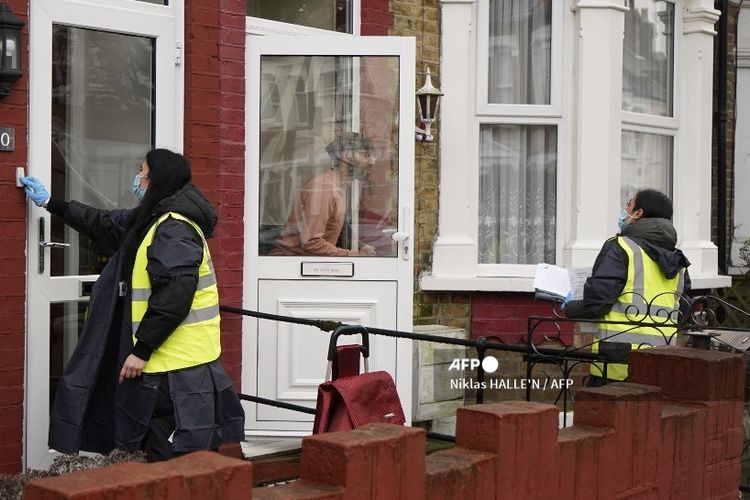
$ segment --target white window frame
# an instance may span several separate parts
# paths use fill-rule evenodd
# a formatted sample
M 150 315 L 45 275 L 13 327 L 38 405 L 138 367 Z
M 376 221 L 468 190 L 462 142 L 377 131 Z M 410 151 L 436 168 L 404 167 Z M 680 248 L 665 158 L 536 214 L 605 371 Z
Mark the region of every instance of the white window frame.
M 562 71 L 563 49 L 562 39 L 563 25 L 564 2 L 553 1 L 551 35 L 552 42 L 550 56 L 551 60 L 550 103 L 542 105 L 536 104 L 502 104 L 489 102 L 488 91 L 489 25 L 489 0 L 479 0 L 477 6 L 476 75 L 476 115 L 492 117 L 518 117 L 529 116 L 538 117 L 547 116 L 562 117 Z
M 679 163 L 679 146 L 680 114 L 682 102 L 681 95 L 681 61 L 682 55 L 681 51 L 682 18 L 682 10 L 678 4 L 677 0 L 662 0 L 674 5 L 673 48 L 673 71 L 672 80 L 673 84 L 672 95 L 672 116 L 662 116 L 650 114 L 622 111 L 621 123 L 621 133 L 626 131 L 673 137 L 671 174 L 672 184 L 671 188 L 673 201 L 677 205 L 679 196 L 674 181 L 677 174 L 676 167 Z M 622 204 L 628 200 L 619 200 Z
M 557 229 L 555 238 L 556 260 L 561 262 L 567 234 L 567 223 L 559 216 L 569 210 L 571 199 L 569 190 L 564 188 L 571 183 L 570 121 L 569 117 L 570 83 L 563 70 L 574 62 L 572 51 L 564 49 L 575 46 L 571 26 L 572 14 L 566 2 L 554 1 L 552 10 L 550 103 L 543 105 L 489 103 L 487 90 L 489 42 L 489 0 L 443 0 L 443 67 L 448 67 L 446 51 L 455 50 L 456 57 L 461 57 L 461 50 L 450 37 L 453 30 L 445 30 L 446 23 L 455 23 L 453 27 L 460 27 L 463 20 L 458 16 L 446 13 L 446 9 L 462 9 L 471 8 L 468 47 L 470 55 L 465 89 L 451 88 L 450 76 L 444 71 L 441 79 L 446 97 L 441 104 L 441 170 L 457 167 L 449 156 L 458 155 L 462 161 L 460 168 L 465 170 L 466 188 L 465 194 L 450 181 L 444 182 L 441 175 L 441 192 L 451 190 L 453 194 L 440 197 L 441 213 L 460 213 L 466 214 L 463 234 L 444 236 L 442 214 L 431 275 L 422 275 L 420 285 L 423 290 L 533 291 L 533 276 L 537 265 L 523 264 L 479 264 L 478 239 L 479 151 L 480 127 L 484 124 L 532 125 L 553 126 L 557 128 L 557 163 L 556 167 L 557 213 Z M 462 142 L 450 140 L 445 132 L 447 122 L 456 123 L 453 119 L 457 111 L 452 113 L 446 99 L 461 99 L 463 93 L 474 107 L 461 107 L 464 116 L 459 122 L 467 124 L 466 154 L 461 154 Z M 454 67 L 448 71 L 459 73 Z
M 489 278 L 498 277 L 522 277 L 533 278 L 536 268 L 536 264 L 515 264 L 479 263 L 478 239 L 479 213 L 478 199 L 479 193 L 479 146 L 481 126 L 486 125 L 555 126 L 557 130 L 556 200 L 557 224 L 555 239 L 555 249 L 556 261 L 560 262 L 563 255 L 562 248 L 565 238 L 560 229 L 560 195 L 566 184 L 561 182 L 561 157 L 567 154 L 567 144 L 560 140 L 565 131 L 564 119 L 557 117 L 519 116 L 498 116 L 488 117 L 476 116 L 474 120 L 475 124 L 472 136 L 472 144 L 475 148 L 473 156 L 476 162 L 475 174 L 471 178 L 471 192 L 475 194 L 475 199 L 471 201 L 473 207 L 471 227 L 476 245 L 475 257 L 477 277 Z
M 482 125 L 493 125 L 498 124 L 528 126 L 555 126 L 557 130 L 556 173 L 556 183 L 557 199 L 556 208 L 558 225 L 555 238 L 555 252 L 557 263 L 562 259 L 562 247 L 565 239 L 564 232 L 560 230 L 560 194 L 566 184 L 561 182 L 562 177 L 561 172 L 567 163 L 561 159 L 565 158 L 567 142 L 560 139 L 565 135 L 567 122 L 563 118 L 563 105 L 562 100 L 564 83 L 562 68 L 563 64 L 564 28 L 563 24 L 564 2 L 554 1 L 552 6 L 551 29 L 551 42 L 550 103 L 545 105 L 525 104 L 497 104 L 488 102 L 489 12 L 489 0 L 479 0 L 477 6 L 476 69 L 476 111 L 473 117 L 474 126 L 471 140 L 473 171 L 471 176 L 472 212 L 471 230 L 476 247 L 475 252 L 476 275 L 480 278 L 523 277 L 533 279 L 537 264 L 488 264 L 479 262 L 478 234 L 479 230 L 479 152 L 480 132 Z

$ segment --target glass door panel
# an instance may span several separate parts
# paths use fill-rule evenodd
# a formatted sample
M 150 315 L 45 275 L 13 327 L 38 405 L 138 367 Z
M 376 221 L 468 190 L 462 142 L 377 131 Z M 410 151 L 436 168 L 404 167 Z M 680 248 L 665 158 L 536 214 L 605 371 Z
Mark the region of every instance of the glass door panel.
M 51 409 L 57 386 L 67 362 L 71 357 L 84 323 L 88 306 L 88 301 L 70 301 L 68 302 L 52 303 L 49 308 L 50 322 L 49 340 L 50 344 L 49 375 L 49 409 Z
M 67 200 L 73 199 L 104 209 L 133 207 L 137 203 L 131 192 L 132 181 L 145 154 L 154 145 L 155 38 L 137 36 L 58 25 L 53 25 L 51 165 L 52 169 L 51 185 L 53 194 Z M 70 247 L 65 250 L 54 249 L 51 253 L 51 276 L 64 276 L 99 274 L 108 258 L 108 251 L 64 225 L 61 219 L 52 217 L 52 240 L 69 243 Z
M 397 257 L 397 246 L 392 237 L 398 226 L 399 58 L 383 56 L 300 56 L 270 55 L 261 57 L 260 94 L 260 140 L 259 255 L 377 256 Z M 355 139 L 336 143 L 340 137 Z M 332 144 L 346 150 L 337 152 Z

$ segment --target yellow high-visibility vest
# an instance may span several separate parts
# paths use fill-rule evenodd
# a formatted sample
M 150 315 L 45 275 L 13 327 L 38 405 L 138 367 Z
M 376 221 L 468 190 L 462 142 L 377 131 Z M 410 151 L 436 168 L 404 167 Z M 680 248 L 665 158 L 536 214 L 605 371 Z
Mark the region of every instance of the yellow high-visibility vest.
M 674 325 L 678 322 L 680 300 L 684 287 L 685 268 L 681 269 L 672 279 L 665 277 L 656 261 L 650 258 L 647 253 L 630 238 L 619 236 L 616 240 L 628 257 L 627 281 L 620 295 L 610 311 L 602 320 L 623 323 L 599 323 L 598 337 L 592 345 L 592 352 L 599 352 L 599 342 L 607 341 L 629 343 L 631 350 L 647 348 L 659 345 L 674 344 L 673 338 L 676 331 Z M 609 363 L 607 367 L 606 378 L 613 380 L 625 380 L 628 375 L 627 364 Z M 600 377 L 605 377 L 603 363 L 590 363 L 590 374 Z M 639 322 L 656 324 L 656 326 L 637 326 Z
M 158 348 L 154 350 L 144 369 L 144 373 L 161 373 L 199 365 L 216 360 L 221 353 L 220 340 L 220 318 L 218 292 L 214 269 L 206 240 L 199 226 L 189 219 L 177 213 L 169 212 L 160 217 L 149 229 L 137 251 L 133 269 L 131 286 L 132 292 L 132 306 L 131 311 L 133 342 L 137 341 L 135 334 L 148 306 L 148 301 L 151 294 L 151 283 L 146 269 L 148 261 L 147 252 L 158 226 L 169 217 L 189 223 L 200 234 L 203 244 L 203 258 L 198 271 L 198 283 L 189 314 L 183 321 Z

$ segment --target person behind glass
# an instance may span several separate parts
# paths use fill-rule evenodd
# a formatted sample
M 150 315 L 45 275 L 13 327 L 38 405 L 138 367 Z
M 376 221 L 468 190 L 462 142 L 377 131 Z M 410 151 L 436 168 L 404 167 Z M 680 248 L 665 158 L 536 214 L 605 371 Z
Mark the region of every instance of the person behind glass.
M 211 203 L 191 183 L 191 170 L 184 156 L 163 148 L 149 151 L 133 181 L 133 192 L 141 203 L 134 209 L 100 210 L 76 201 L 66 201 L 50 196 L 43 184 L 35 177 L 21 177 L 29 200 L 64 219 L 65 223 L 109 250 L 111 257 L 93 286 L 85 322 L 79 340 L 59 382 L 50 416 L 49 447 L 64 453 L 83 451 L 107 453 L 116 448 L 129 451 L 146 450 L 149 461 L 160 461 L 184 452 L 217 448 L 223 442 L 244 440 L 244 413 L 231 383 L 220 362 L 220 322 L 217 284 L 206 239 L 212 236 L 217 217 Z
M 571 300 L 571 295 L 562 306 L 566 317 L 590 319 L 599 318 L 605 321 L 627 322 L 636 321 L 673 324 L 679 321 L 686 305 L 683 295 L 689 291 L 691 284 L 687 268 L 691 263 L 676 246 L 677 234 L 671 220 L 673 212 L 672 202 L 664 193 L 651 189 L 644 189 L 637 192 L 627 203 L 618 220 L 620 233 L 605 242 L 596 259 L 590 276 L 584 285 L 583 300 Z M 631 324 L 600 323 L 597 336 L 591 351 L 598 352 L 617 345 L 606 345 L 605 339 L 626 344 L 626 348 L 636 349 L 676 342 L 671 338 L 676 331 L 674 327 L 635 327 Z M 628 378 L 627 364 L 608 362 L 605 380 L 604 363 L 590 363 L 589 386 L 603 385 L 608 380 L 624 381 Z
M 340 135 L 325 148 L 333 163 L 331 168 L 317 174 L 306 182 L 294 200 L 287 222 L 268 255 L 311 255 L 334 256 L 376 256 L 376 249 L 372 246 L 364 244 L 357 250 L 337 246 L 340 237 L 347 223 L 347 210 L 350 203 L 350 192 L 353 179 L 365 180 L 376 159 L 371 142 L 367 137 L 355 132 L 348 132 Z

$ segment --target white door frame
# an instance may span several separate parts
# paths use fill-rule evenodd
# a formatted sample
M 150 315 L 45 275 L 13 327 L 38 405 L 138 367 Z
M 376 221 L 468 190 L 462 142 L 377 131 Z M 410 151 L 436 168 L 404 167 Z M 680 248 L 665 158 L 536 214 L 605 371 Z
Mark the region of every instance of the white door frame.
M 151 37 L 156 39 L 155 71 L 156 81 L 155 140 L 157 145 L 182 150 L 183 139 L 183 69 L 175 63 L 176 42 L 182 43 L 184 36 L 183 0 L 170 0 L 169 7 L 128 0 L 30 0 L 29 127 L 29 154 L 27 175 L 37 176 L 48 187 L 51 183 L 51 128 L 52 28 L 54 24 Z M 47 234 L 49 238 L 50 213 L 29 203 L 27 241 L 27 310 L 24 415 L 24 468 L 48 468 L 55 454 L 47 448 L 49 420 L 49 303 L 81 300 L 80 282 L 94 280 L 97 276 L 49 277 L 49 249 L 45 249 L 46 264 L 44 273 L 38 274 L 39 242 L 38 219 L 44 217 Z
M 347 37 L 343 44 L 340 36 L 278 36 L 248 37 L 246 52 L 246 85 L 247 94 L 246 121 L 245 224 L 243 287 L 243 308 L 257 311 L 259 302 L 258 287 L 260 279 L 300 279 L 305 281 L 325 278 L 299 277 L 299 261 L 331 261 L 331 257 L 286 257 L 290 271 L 284 275 L 274 275 L 267 270 L 280 267 L 270 264 L 274 258 L 278 264 L 280 257 L 258 257 L 259 142 L 260 128 L 258 107 L 260 102 L 260 78 L 251 77 L 259 74 L 261 55 L 399 56 L 399 115 L 401 119 L 399 126 L 399 206 L 398 231 L 411 235 L 404 255 L 404 245 L 400 245 L 397 258 L 360 258 L 355 265 L 360 266 L 357 281 L 398 280 L 396 330 L 412 331 L 413 307 L 413 253 L 414 147 L 413 120 L 415 109 L 413 91 L 415 79 L 415 43 L 412 37 Z M 252 395 L 257 394 L 258 320 L 245 317 L 243 323 L 242 392 Z M 394 376 L 407 419 L 410 423 L 412 402 L 412 342 L 400 338 L 396 344 L 396 372 Z M 254 405 L 245 403 L 248 415 L 253 414 Z M 253 418 L 246 418 L 246 423 L 252 426 Z M 250 428 L 248 434 L 259 433 Z M 351 258 L 336 258 L 335 260 L 351 260 Z

